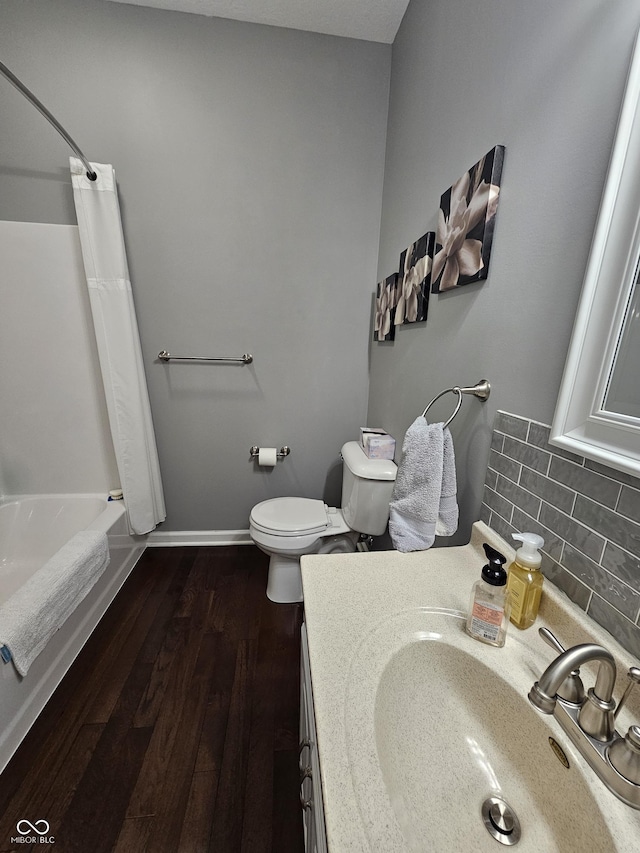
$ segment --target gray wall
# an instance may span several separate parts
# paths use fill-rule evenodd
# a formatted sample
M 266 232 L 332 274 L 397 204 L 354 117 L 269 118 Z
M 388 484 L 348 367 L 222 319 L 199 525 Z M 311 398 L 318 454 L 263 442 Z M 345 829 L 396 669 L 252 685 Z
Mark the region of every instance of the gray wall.
M 169 512 L 165 529 L 243 529 L 251 504 L 277 494 L 303 494 L 337 500 L 339 484 L 338 448 L 364 421 L 387 428 L 399 440 L 430 398 L 444 388 L 488 378 L 494 391 L 487 404 L 468 398 L 452 427 L 457 452 L 461 527 L 453 543 L 464 541 L 479 514 L 494 413 L 498 408 L 543 422 L 551 421 L 601 193 L 640 8 L 638 0 L 537 0 L 476 0 L 472 16 L 465 0 L 412 1 L 393 48 L 388 126 L 390 50 L 387 46 L 90 0 L 3 0 L 0 16 L 0 56 L 55 113 L 92 159 L 116 165 L 133 282 Z M 435 224 L 440 194 L 496 142 L 506 146 L 501 199 L 488 281 L 431 299 L 428 323 L 400 328 L 393 344 L 369 344 L 371 296 L 375 282 L 397 268 L 400 251 Z M 0 79 L 0 219 L 74 223 L 65 144 L 12 87 Z M 177 353 L 255 353 L 255 365 L 249 368 L 157 364 L 155 355 L 163 347 Z M 253 444 L 292 445 L 293 454 L 273 472 L 259 472 L 247 458 Z M 433 418 L 447 417 L 454 397 L 440 401 Z M 371 383 L 367 407 L 367 353 Z M 382 195 L 382 225 L 375 271 Z
M 367 347 L 379 232 L 391 51 L 390 46 L 91 0 L 3 0 L 0 12 L 0 58 L 60 120 L 91 160 L 112 163 L 116 169 L 132 278 L 168 510 L 164 529 L 220 530 L 246 528 L 251 505 L 278 494 L 301 494 L 336 501 L 339 497 L 339 449 L 364 423 L 367 401 Z M 75 223 L 67 162 L 69 149 L 42 117 L 5 81 L 0 78 L 0 220 Z M 164 347 L 175 354 L 255 355 L 252 367 L 157 363 L 156 355 Z M 252 444 L 292 446 L 292 455 L 273 472 L 258 471 L 247 455 Z
M 392 74 L 378 280 L 397 269 L 400 251 L 428 230 L 435 230 L 441 193 L 497 143 L 506 145 L 500 202 L 488 280 L 445 295 L 431 296 L 427 323 L 400 327 L 393 343 L 371 344 L 369 423 L 383 426 L 399 439 L 431 398 L 441 390 L 487 378 L 493 386 L 490 400 L 485 404 L 468 397 L 452 426 L 457 456 L 461 525 L 451 544 L 467 541 L 471 522 L 478 518 L 495 410 L 501 409 L 548 424 L 552 417 L 605 176 L 634 39 L 640 20 L 640 3 L 623 0 L 535 0 L 474 0 L 472 15 L 467 0 L 412 1 L 393 47 Z M 433 420 L 445 419 L 453 409 L 454 397 L 449 394 L 434 407 Z

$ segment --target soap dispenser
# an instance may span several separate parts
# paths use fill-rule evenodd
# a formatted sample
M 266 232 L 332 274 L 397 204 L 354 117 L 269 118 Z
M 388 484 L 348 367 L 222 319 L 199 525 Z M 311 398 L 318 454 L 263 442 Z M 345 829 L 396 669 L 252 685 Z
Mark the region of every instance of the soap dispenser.
M 520 629 L 526 629 L 534 623 L 539 609 L 544 578 L 540 570 L 542 558 L 538 550 L 544 546 L 544 538 L 532 533 L 512 534 L 513 538 L 522 542 L 522 547 L 517 550 L 514 562 L 509 566 L 507 588 L 511 598 L 511 622 Z
M 504 646 L 510 613 L 510 601 L 506 590 L 507 574 L 503 566 L 506 561 L 505 557 L 486 543 L 482 545 L 489 562 L 483 567 L 480 580 L 473 585 L 466 627 L 467 632 L 473 637 L 485 643 L 498 647 Z

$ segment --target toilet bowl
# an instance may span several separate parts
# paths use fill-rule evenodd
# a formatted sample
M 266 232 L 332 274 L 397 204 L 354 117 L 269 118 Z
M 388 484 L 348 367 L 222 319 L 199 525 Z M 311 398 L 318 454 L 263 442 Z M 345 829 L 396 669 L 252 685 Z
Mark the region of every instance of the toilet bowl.
M 274 602 L 289 603 L 303 601 L 300 560 L 304 554 L 346 553 L 355 551 L 358 535 L 376 536 L 384 533 L 389 515 L 389 509 L 397 468 L 391 460 L 370 460 L 357 442 L 348 442 L 342 447 L 343 471 L 341 508 L 329 507 L 321 500 L 297 497 L 283 497 L 266 500 L 254 506 L 250 514 L 249 527 L 250 537 L 259 548 L 270 556 L 267 596 Z
M 267 596 L 274 602 L 283 603 L 303 601 L 300 567 L 300 557 L 305 554 L 326 553 L 347 553 L 355 551 L 358 534 L 348 526 L 340 509 L 328 506 L 321 500 L 293 497 L 284 497 L 264 501 L 256 505 L 251 511 L 249 527 L 251 538 L 259 548 L 270 556 Z

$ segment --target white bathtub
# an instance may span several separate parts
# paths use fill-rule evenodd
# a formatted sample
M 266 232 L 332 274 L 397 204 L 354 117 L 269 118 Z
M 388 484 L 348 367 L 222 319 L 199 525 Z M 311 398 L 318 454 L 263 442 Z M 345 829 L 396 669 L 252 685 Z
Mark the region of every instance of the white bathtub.
M 33 663 L 26 678 L 19 677 L 12 663 L 0 664 L 0 773 L 56 688 L 145 549 L 146 536 L 129 536 L 123 501 L 108 501 L 100 495 L 74 495 L 25 496 L 0 500 L 0 602 L 5 601 L 76 533 L 85 528 L 107 532 L 110 555 L 109 565 L 94 587 Z
M 122 506 L 96 495 L 49 495 L 45 496 L 30 496 L 3 501 L 0 505 L 0 603 L 6 600 L 41 567 L 77 532 L 86 529 L 98 529 L 106 533 L 123 512 Z

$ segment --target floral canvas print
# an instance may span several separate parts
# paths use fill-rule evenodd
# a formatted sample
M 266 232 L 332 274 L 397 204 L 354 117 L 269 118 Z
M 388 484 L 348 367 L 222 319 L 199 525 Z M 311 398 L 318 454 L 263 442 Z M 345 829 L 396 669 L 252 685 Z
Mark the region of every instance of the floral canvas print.
M 381 341 L 394 340 L 395 332 L 394 317 L 397 298 L 398 273 L 395 273 L 378 283 L 375 309 L 374 332 L 374 340 Z
M 432 273 L 432 292 L 437 293 L 448 291 L 467 284 L 487 279 L 496 214 L 500 191 L 500 181 L 505 148 L 498 144 L 448 189 L 441 198 Z
M 398 283 L 398 295 L 395 313 L 395 325 L 424 321 L 427 317 L 429 292 L 430 292 L 431 272 L 435 232 L 428 232 L 401 253 Z

